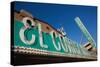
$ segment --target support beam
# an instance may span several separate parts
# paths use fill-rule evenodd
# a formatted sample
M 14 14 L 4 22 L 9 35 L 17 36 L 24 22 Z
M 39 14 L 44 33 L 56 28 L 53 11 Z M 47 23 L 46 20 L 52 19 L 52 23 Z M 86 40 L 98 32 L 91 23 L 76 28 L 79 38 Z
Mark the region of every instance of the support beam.
M 83 24 L 79 17 L 76 17 L 75 19 L 76 23 L 83 33 L 86 37 L 87 39 L 91 44 L 95 49 L 96 47 L 96 45 L 94 40 L 86 28 Z

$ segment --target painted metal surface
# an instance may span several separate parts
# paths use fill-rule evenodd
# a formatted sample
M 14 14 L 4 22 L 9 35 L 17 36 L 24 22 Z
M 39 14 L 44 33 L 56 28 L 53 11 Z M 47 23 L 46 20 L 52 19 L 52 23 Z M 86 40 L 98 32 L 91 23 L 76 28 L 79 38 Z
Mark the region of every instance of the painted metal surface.
M 60 35 L 58 36 L 52 36 L 52 33 L 49 33 L 41 32 L 39 28 L 41 27 L 38 25 L 33 28 L 29 28 L 25 29 L 24 33 L 23 33 L 25 37 L 25 38 L 23 37 L 25 40 L 30 41 L 32 40 L 32 35 L 34 35 L 34 36 L 33 40 L 34 39 L 33 43 L 30 44 L 30 43 L 23 42 L 20 35 L 18 35 L 22 32 L 20 32 L 22 28 L 24 29 L 23 27 L 25 26 L 23 22 L 22 21 L 14 20 L 14 44 L 15 50 L 13 51 L 17 52 L 15 51 L 33 54 L 36 53 L 34 54 L 49 55 L 60 56 L 71 57 L 86 58 L 91 59 L 95 59 L 95 57 L 90 54 L 85 48 L 81 46 L 77 46 L 77 43 L 71 40 L 66 37 L 62 37 L 62 38 L 61 40 Z M 48 47 L 43 47 L 43 45 L 47 46 Z M 42 35 L 39 34 L 43 33 L 42 34 Z M 42 40 L 41 39 L 42 36 Z M 42 41 L 42 43 L 40 42 Z

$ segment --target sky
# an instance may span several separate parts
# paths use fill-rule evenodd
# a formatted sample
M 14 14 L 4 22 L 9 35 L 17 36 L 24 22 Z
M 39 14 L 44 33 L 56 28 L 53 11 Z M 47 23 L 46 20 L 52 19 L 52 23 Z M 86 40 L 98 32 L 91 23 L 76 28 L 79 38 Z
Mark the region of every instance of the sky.
M 74 17 L 79 17 L 89 32 L 93 38 L 96 43 L 97 43 L 97 7 L 95 6 L 88 6 L 76 5 L 60 4 L 61 5 L 55 4 L 38 3 L 30 2 L 15 2 L 14 9 L 14 10 L 21 11 L 19 10 L 23 9 L 28 12 L 32 14 L 33 16 L 34 17 L 35 17 L 48 23 L 53 26 L 53 27 L 57 29 L 61 27 L 63 27 L 65 32 L 67 33 L 68 38 L 69 38 L 74 41 L 78 43 L 80 43 L 81 39 L 82 37 L 82 41 L 81 43 L 84 44 L 89 41 L 86 40 L 86 37 L 85 37 L 76 23 L 74 19 L 76 18 Z

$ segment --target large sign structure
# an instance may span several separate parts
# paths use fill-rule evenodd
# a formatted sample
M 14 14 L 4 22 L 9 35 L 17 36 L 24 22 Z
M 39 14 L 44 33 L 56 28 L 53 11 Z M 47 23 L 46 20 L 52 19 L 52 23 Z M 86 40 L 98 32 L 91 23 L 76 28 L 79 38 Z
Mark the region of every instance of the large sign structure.
M 12 56 L 11 59 L 12 59 L 11 64 L 15 64 L 20 65 L 25 63 L 21 60 L 23 58 L 24 61 L 28 61 L 33 63 L 33 60 L 28 60 L 24 58 L 26 58 L 31 59 L 29 58 L 34 59 L 32 58 L 36 59 L 40 57 L 43 58 L 41 62 L 38 61 L 38 62 L 34 60 L 34 63 L 41 63 L 48 60 L 47 58 L 54 57 L 52 58 L 56 61 L 55 62 L 57 61 L 62 61 L 60 62 L 64 61 L 69 60 L 73 61 L 73 59 L 78 61 L 83 60 L 97 60 L 97 59 L 96 55 L 92 55 L 94 54 L 92 53 L 86 49 L 83 45 L 79 44 L 76 42 L 70 39 L 66 36 L 66 32 L 65 32 L 63 27 L 60 29 L 56 29 L 51 25 L 48 23 L 34 17 L 33 15 L 26 11 L 22 9 L 23 10 L 17 11 L 16 11 L 12 9 L 12 18 L 13 16 L 12 25 L 12 29 L 13 27 L 12 32 L 13 32 L 12 35 L 13 35 L 12 40 L 13 38 L 12 43 L 14 45 L 11 45 Z M 80 19 L 77 17 L 76 16 L 75 20 L 77 24 L 88 40 L 92 45 L 94 47 L 95 47 L 95 43 L 93 39 L 85 27 L 82 23 Z M 44 60 L 43 56 L 44 57 L 46 57 L 46 59 Z M 14 3 L 11 4 L 14 5 Z M 57 58 L 56 60 L 54 59 Z M 50 62 L 49 60 L 48 62 Z M 32 57 L 29 57 L 30 56 Z M 60 60 L 59 59 L 60 57 Z M 28 62 L 27 63 L 28 65 Z
M 43 24 L 47 24 L 45 23 L 40 21 L 33 18 L 27 17 L 23 17 L 21 21 L 16 20 L 18 19 L 15 15 L 14 26 L 14 31 L 15 29 L 14 33 L 15 31 L 14 36 L 14 45 L 15 43 L 14 47 L 16 48 L 15 51 L 23 52 L 32 53 L 40 54 L 51 55 L 60 56 L 64 56 L 68 57 L 68 56 L 72 57 L 87 58 L 93 59 L 96 57 L 92 58 L 94 57 L 88 52 L 90 51 L 86 50 L 83 46 L 82 48 L 82 45 L 78 46 L 79 44 L 73 41 L 62 34 L 60 34 L 64 32 L 59 33 L 61 32 L 59 31 L 55 31 L 55 29 L 53 29 L 49 32 L 43 32 L 43 28 L 42 30 L 43 25 L 45 27 L 47 26 Z M 51 28 L 50 24 L 49 26 L 47 25 L 49 29 L 49 27 Z

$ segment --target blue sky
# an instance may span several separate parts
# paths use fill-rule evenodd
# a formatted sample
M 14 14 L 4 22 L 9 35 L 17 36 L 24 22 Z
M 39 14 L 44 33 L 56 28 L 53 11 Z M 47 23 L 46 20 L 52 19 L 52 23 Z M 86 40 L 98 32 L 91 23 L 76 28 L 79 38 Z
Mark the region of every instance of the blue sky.
M 62 25 L 64 29 L 67 34 L 68 37 L 74 41 L 77 41 L 75 42 L 80 43 L 80 40 L 83 34 L 83 36 L 82 43 L 86 43 L 87 42 L 86 38 L 81 31 L 75 22 L 74 18 L 78 16 L 82 21 L 83 23 L 90 33 L 95 41 L 96 43 L 97 41 L 97 7 L 95 6 L 87 6 L 71 5 L 67 5 L 59 4 L 61 5 L 55 4 L 46 4 L 38 3 L 34 3 L 28 2 L 30 3 L 24 2 L 16 2 L 14 7 L 15 7 L 14 9 L 18 11 L 21 11 L 19 10 L 23 9 L 29 12 L 35 17 L 48 23 L 57 29 L 58 27 L 59 29 Z

